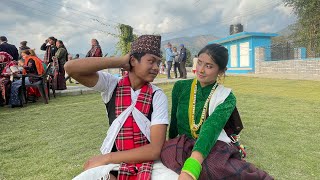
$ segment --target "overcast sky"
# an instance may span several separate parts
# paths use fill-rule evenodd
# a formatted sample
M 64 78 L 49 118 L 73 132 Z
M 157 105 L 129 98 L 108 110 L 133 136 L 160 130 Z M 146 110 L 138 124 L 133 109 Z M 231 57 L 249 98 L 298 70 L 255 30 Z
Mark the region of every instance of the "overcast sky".
M 241 23 L 244 25 L 244 30 L 250 32 L 277 32 L 282 29 L 295 22 L 296 18 L 292 13 L 291 8 L 285 7 L 281 0 L 167 0 L 60 0 L 0 0 L 0 35 L 6 35 L 9 42 L 19 47 L 19 42 L 24 40 L 28 41 L 28 46 L 36 49 L 37 54 L 44 54 L 38 50 L 47 37 L 53 36 L 64 41 L 67 48 L 70 53 L 81 53 L 85 54 L 90 48 L 90 39 L 94 38 L 98 39 L 103 49 L 103 53 L 112 52 L 115 50 L 115 45 L 118 39 L 112 35 L 119 33 L 116 27 L 118 23 L 128 24 L 134 28 L 134 32 L 139 35 L 144 34 L 162 34 L 162 40 L 178 37 L 210 34 L 221 37 L 228 36 L 230 24 Z

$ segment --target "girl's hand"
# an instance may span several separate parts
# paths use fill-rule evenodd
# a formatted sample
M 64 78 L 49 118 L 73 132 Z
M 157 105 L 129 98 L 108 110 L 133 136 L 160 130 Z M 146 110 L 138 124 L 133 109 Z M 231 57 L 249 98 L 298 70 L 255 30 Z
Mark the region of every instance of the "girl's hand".
M 184 172 L 180 172 L 182 173 L 180 174 L 178 180 L 194 180 L 190 175 Z

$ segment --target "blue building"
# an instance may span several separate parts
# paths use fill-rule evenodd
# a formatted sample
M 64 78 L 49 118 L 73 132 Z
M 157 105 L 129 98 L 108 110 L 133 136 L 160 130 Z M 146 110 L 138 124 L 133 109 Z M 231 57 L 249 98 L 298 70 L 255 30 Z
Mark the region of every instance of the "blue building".
M 271 44 L 271 38 L 278 35 L 273 33 L 249 32 L 241 32 L 239 33 L 230 35 L 230 36 L 213 41 L 209 42 L 209 44 L 216 43 L 220 44 L 224 46 L 228 49 L 229 53 L 229 59 L 227 67 L 228 68 L 227 73 L 238 74 L 242 74 L 246 73 L 255 72 L 255 47 L 269 47 Z M 270 48 L 265 48 L 265 57 L 271 57 Z

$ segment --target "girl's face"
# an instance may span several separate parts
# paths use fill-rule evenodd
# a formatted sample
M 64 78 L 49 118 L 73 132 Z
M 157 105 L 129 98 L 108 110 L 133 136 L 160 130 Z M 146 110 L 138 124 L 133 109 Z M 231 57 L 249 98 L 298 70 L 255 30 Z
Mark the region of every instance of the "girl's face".
M 61 45 L 58 40 L 56 43 L 56 47 L 58 47 L 58 49 Z
M 92 38 L 91 43 L 93 46 L 97 45 L 97 42 L 94 38 L 93 40 Z
M 224 72 L 223 70 L 219 70 L 219 67 L 215 62 L 208 54 L 204 53 L 203 53 L 199 55 L 196 68 L 197 75 L 197 79 L 202 87 L 209 85 L 213 83 L 217 80 L 218 75 L 223 73 Z
M 28 55 L 26 53 L 22 53 L 21 55 L 24 60 Z

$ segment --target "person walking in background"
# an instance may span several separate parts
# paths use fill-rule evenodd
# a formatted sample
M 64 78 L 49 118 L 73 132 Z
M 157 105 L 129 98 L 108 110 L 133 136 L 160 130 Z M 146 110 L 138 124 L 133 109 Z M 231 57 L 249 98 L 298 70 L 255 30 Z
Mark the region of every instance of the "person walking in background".
M 177 75 L 177 69 L 178 69 L 180 77 L 181 77 L 181 72 L 179 58 L 179 52 L 178 52 L 176 47 L 173 47 L 173 54 L 175 55 L 174 59 L 173 63 L 174 61 L 174 70 L 175 78 L 179 77 Z
M 46 51 L 44 57 L 44 62 L 47 64 L 51 62 L 53 62 L 52 57 L 56 55 L 55 54 L 57 50 L 56 43 L 57 39 L 52 36 L 45 40 L 45 41 L 40 48 L 41 50 Z
M 74 58 L 72 59 L 74 60 L 79 59 L 79 54 L 76 54 Z M 75 80 L 75 84 L 79 84 L 79 82 Z
M 74 59 L 79 59 L 79 54 L 76 54 L 74 58 L 72 59 L 76 60 Z
M 196 74 L 196 67 L 198 59 L 198 57 L 196 54 L 194 58 L 193 59 L 192 73 Z
M 169 41 L 165 50 L 166 56 L 167 73 L 167 78 L 170 79 L 171 79 L 170 73 L 173 61 L 173 60 L 175 56 L 172 51 L 172 46 L 170 42 Z
M 73 82 L 70 76 L 68 74 L 67 77 L 66 76 L 65 81 L 69 80 L 70 85 L 72 82 L 73 84 Z M 68 54 L 68 60 L 66 61 L 71 61 L 73 59 L 72 54 Z
M 68 53 L 66 48 L 65 48 L 64 44 L 61 40 L 57 40 L 56 45 L 58 49 L 56 52 L 54 57 L 53 58 L 54 62 L 54 66 L 58 69 L 58 73 L 56 82 L 55 86 L 57 90 L 64 90 L 66 89 L 65 74 L 64 65 L 67 61 L 68 57 Z
M 186 79 L 187 77 L 186 64 L 187 57 L 186 52 L 186 47 L 185 49 L 184 44 L 181 44 L 180 47 L 181 48 L 180 51 L 179 59 L 181 72 L 182 74 L 181 78 Z
M 160 69 L 159 73 L 162 74 L 166 74 L 165 69 L 165 64 L 166 63 L 162 62 L 160 64 Z
M 72 54 L 67 53 L 69 54 L 68 55 L 67 58 L 68 56 L 67 61 L 68 61 L 73 59 Z
M 91 46 L 92 44 L 91 48 L 86 55 L 86 57 L 102 57 L 102 52 L 101 48 L 97 39 L 92 39 L 91 42 Z
M 2 51 L 6 52 L 12 56 L 13 60 L 17 61 L 19 57 L 18 49 L 17 49 L 15 45 L 10 44 L 6 41 L 8 41 L 6 37 L 4 36 L 0 36 L 0 52 Z
M 68 57 L 68 61 L 71 60 L 75 60 L 79 58 L 79 54 L 76 54 L 74 58 L 73 59 L 71 53 Z M 66 76 L 65 81 L 69 80 L 69 83 L 73 83 L 74 82 L 70 79 L 72 79 L 68 74 L 67 77 Z M 75 83 L 75 84 L 79 84 L 76 80 Z
M 22 41 L 21 43 L 20 41 L 19 54 L 19 59 L 18 57 L 19 61 L 22 57 L 21 52 L 22 54 L 22 51 L 30 49 L 27 45 L 27 41 Z

